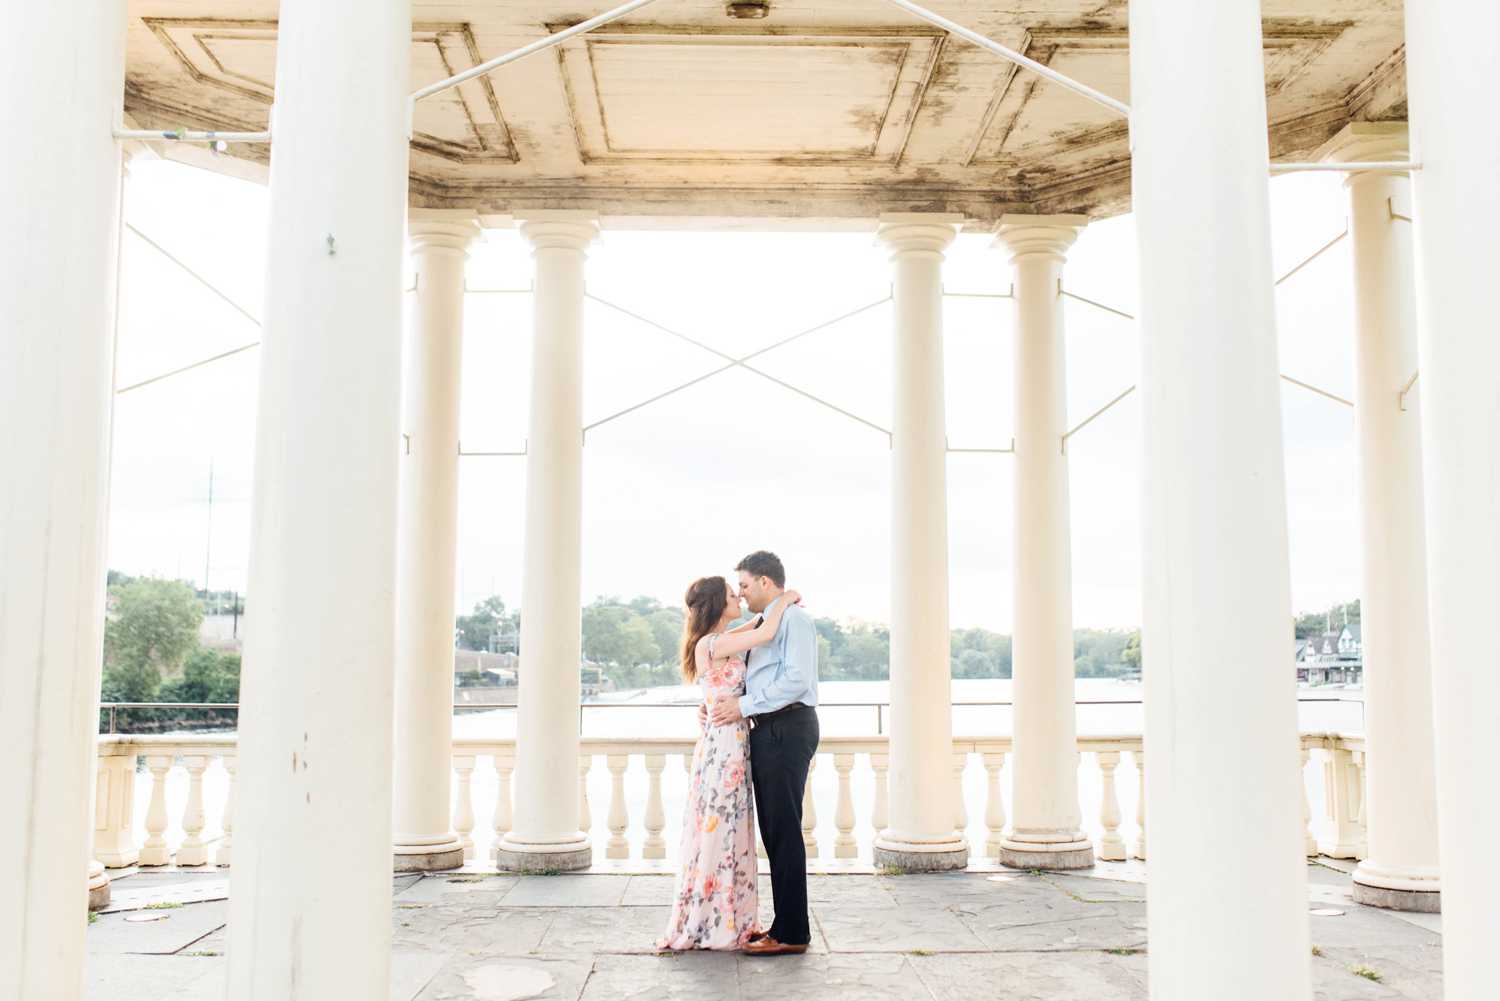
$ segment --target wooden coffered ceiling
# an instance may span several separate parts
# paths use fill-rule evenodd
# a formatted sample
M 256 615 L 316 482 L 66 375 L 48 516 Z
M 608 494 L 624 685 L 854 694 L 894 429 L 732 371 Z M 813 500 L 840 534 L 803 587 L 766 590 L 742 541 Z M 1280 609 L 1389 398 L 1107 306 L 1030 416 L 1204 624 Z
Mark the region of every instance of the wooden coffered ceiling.
M 879 1 L 777 2 L 763 21 L 730 19 L 722 3 L 661 0 L 629 17 L 417 104 L 411 160 L 412 204 L 500 212 L 546 207 L 593 208 L 608 216 L 860 220 L 884 211 L 960 211 L 980 226 L 1006 212 L 1081 212 L 1103 217 L 1129 209 L 1129 156 L 1125 124 L 1107 111 Z M 125 113 L 140 128 L 264 129 L 274 95 L 276 4 L 255 0 L 130 0 Z M 1402 7 L 1383 0 L 1264 0 L 1263 31 L 1272 157 L 1306 157 L 1346 122 L 1405 117 Z M 933 9 L 1119 99 L 1129 100 L 1127 6 L 1118 0 L 932 1 Z M 411 50 L 412 87 L 438 80 L 582 20 L 607 5 L 528 0 L 489 2 L 417 3 Z M 236 173 L 263 177 L 269 149 L 250 145 L 217 155 L 174 147 L 170 154 Z

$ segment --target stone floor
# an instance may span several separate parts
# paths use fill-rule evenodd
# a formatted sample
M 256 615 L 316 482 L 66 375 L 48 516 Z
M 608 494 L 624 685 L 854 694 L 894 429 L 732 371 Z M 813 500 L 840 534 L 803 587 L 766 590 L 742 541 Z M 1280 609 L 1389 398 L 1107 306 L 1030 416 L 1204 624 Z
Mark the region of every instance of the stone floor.
M 671 876 L 607 873 L 520 878 L 475 872 L 394 878 L 392 1000 L 401 1001 L 564 999 L 571 1001 L 773 998 L 777 1001 L 956 1001 L 1012 999 L 1111 1001 L 1146 998 L 1145 876 L 1140 864 L 1101 864 L 1089 875 L 968 872 L 960 874 L 885 876 L 870 873 L 810 876 L 814 942 L 806 956 L 757 959 L 730 954 L 657 955 L 651 944 L 666 922 L 673 883 Z M 182 871 L 135 872 L 115 880 L 113 907 L 92 921 L 89 930 L 89 1001 L 222 1001 L 227 881 L 223 873 Z M 1396 998 L 1441 1000 L 1441 942 L 1437 915 L 1398 915 L 1352 903 L 1348 875 L 1331 863 L 1309 867 L 1313 981 L 1319 1001 Z M 769 906 L 769 888 L 762 876 L 762 900 Z

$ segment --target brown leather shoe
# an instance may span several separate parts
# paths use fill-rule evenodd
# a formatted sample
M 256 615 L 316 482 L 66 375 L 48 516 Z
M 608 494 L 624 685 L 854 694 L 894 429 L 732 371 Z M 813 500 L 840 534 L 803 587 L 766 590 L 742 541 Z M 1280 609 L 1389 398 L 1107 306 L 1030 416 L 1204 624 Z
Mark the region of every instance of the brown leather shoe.
M 747 943 L 752 943 L 757 942 L 767 937 L 768 932 L 764 931 L 758 931 L 752 933 L 747 939 Z
M 767 956 L 806 953 L 808 946 L 804 944 L 793 944 L 781 943 L 767 934 L 746 944 L 742 949 L 743 954 L 757 956 Z

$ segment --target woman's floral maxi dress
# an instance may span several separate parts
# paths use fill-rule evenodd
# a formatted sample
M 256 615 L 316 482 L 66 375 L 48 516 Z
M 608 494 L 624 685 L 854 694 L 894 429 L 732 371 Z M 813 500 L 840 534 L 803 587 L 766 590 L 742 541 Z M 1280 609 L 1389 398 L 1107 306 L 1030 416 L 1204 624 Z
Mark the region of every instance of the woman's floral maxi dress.
M 748 756 L 748 721 L 742 720 L 722 727 L 707 723 L 695 750 L 681 836 L 682 871 L 665 938 L 658 943 L 659 948 L 675 950 L 700 949 L 734 950 L 743 946 L 757 929 L 758 904 L 753 801 Z M 745 663 L 740 657 L 714 662 L 710 644 L 710 667 L 700 680 L 709 708 L 722 698 L 737 698 L 744 693 Z

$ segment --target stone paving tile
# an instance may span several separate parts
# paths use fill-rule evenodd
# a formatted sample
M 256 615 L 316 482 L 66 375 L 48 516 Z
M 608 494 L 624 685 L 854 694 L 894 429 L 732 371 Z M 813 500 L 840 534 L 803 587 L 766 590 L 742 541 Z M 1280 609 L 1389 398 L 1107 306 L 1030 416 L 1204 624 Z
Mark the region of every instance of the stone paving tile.
M 228 908 L 228 901 L 214 901 L 158 910 L 148 910 L 102 915 L 88 928 L 86 937 L 87 949 L 90 954 L 119 953 L 169 954 L 186 948 L 225 924 Z M 161 916 L 157 921 L 133 922 L 125 919 L 144 915 Z
M 417 997 L 447 963 L 453 959 L 453 954 L 424 950 L 393 948 L 391 955 L 390 993 L 391 1001 L 410 1001 Z
M 911 957 L 899 954 L 815 955 L 810 953 L 800 956 L 764 957 L 739 956 L 737 963 L 741 997 L 745 999 L 773 999 L 781 1001 L 930 1001 L 931 996 L 911 964 Z
M 416 1001 L 560 1001 L 577 1001 L 593 966 L 592 957 L 483 957 L 461 956 L 450 959 L 416 997 Z
M 1379 986 L 1392 992 L 1389 996 L 1437 1001 L 1442 1001 L 1441 947 L 1436 944 L 1400 946 L 1385 944 L 1372 948 L 1323 947 L 1321 960 L 1336 965 L 1342 974 L 1365 983 L 1373 983 L 1351 972 L 1356 968 L 1366 968 L 1380 975 Z M 1341 982 L 1341 978 L 1330 977 L 1330 981 Z
M 1048 953 L 1027 953 L 913 956 L 910 962 L 935 1001 L 1146 1001 L 1146 958 L 1145 954 L 1115 955 L 1099 952 L 1076 952 L 1063 957 Z
M 1044 918 L 1033 922 L 1017 921 L 1022 916 L 1003 908 L 987 908 L 978 915 L 963 915 L 963 919 L 986 949 L 998 952 L 1051 952 L 1081 950 L 1138 949 L 1146 946 L 1146 934 L 1144 912 L 1136 919 L 1112 913 L 1097 913 L 1056 918 Z
M 464 906 L 474 903 L 480 906 L 495 905 L 514 888 L 519 877 L 498 875 L 486 877 L 466 875 L 438 875 L 424 877 L 397 891 L 395 898 L 397 903 L 417 902 L 442 903 Z
M 697 951 L 688 953 L 641 956 L 604 955 L 596 957 L 593 970 L 584 987 L 580 1001 L 678 1001 L 739 1001 L 743 996 L 739 986 L 738 957 L 730 953 Z
M 1412 997 L 1430 997 L 1441 1001 L 1441 987 L 1436 987 L 1437 993 L 1426 995 L 1405 995 L 1388 985 L 1369 981 L 1352 973 L 1346 965 L 1327 959 L 1314 959 L 1313 968 L 1314 1001 L 1382 1001 Z
M 676 894 L 677 878 L 673 876 L 632 876 L 621 900 L 623 906 L 670 906 L 673 902 Z
M 484 910 L 449 907 L 426 906 L 418 908 L 398 909 L 393 914 L 393 944 L 401 947 L 451 952 L 469 955 L 526 955 L 537 951 L 546 932 L 560 911 L 535 908 L 495 908 Z
M 89 1001 L 206 1001 L 210 998 L 221 1001 L 223 994 L 223 960 L 196 957 L 103 954 L 93 954 L 88 958 L 84 998 Z
M 1142 883 L 1107 880 L 1060 873 L 1049 873 L 1040 878 L 1045 882 L 1062 890 L 1075 898 L 1080 897 L 1090 900 L 1123 901 L 1145 902 L 1146 898 L 1146 886 Z
M 625 908 L 560 908 L 551 912 L 551 921 L 538 949 L 543 954 L 622 953 L 655 953 L 655 941 L 664 934 L 670 911 L 668 907 L 629 907 Z
M 503 901 L 503 906 L 548 907 L 590 907 L 613 906 L 620 904 L 626 889 L 632 877 L 623 875 L 556 875 L 552 876 L 521 876 Z
M 872 908 L 891 908 L 899 905 L 887 884 L 895 880 L 882 877 L 812 876 L 808 882 L 809 901 L 813 904 L 821 903 Z
M 903 908 L 873 911 L 858 907 L 845 907 L 834 905 L 815 905 L 813 910 L 831 953 L 860 952 L 909 952 L 917 950 L 948 951 L 984 951 L 986 945 L 957 915 L 947 910 Z

